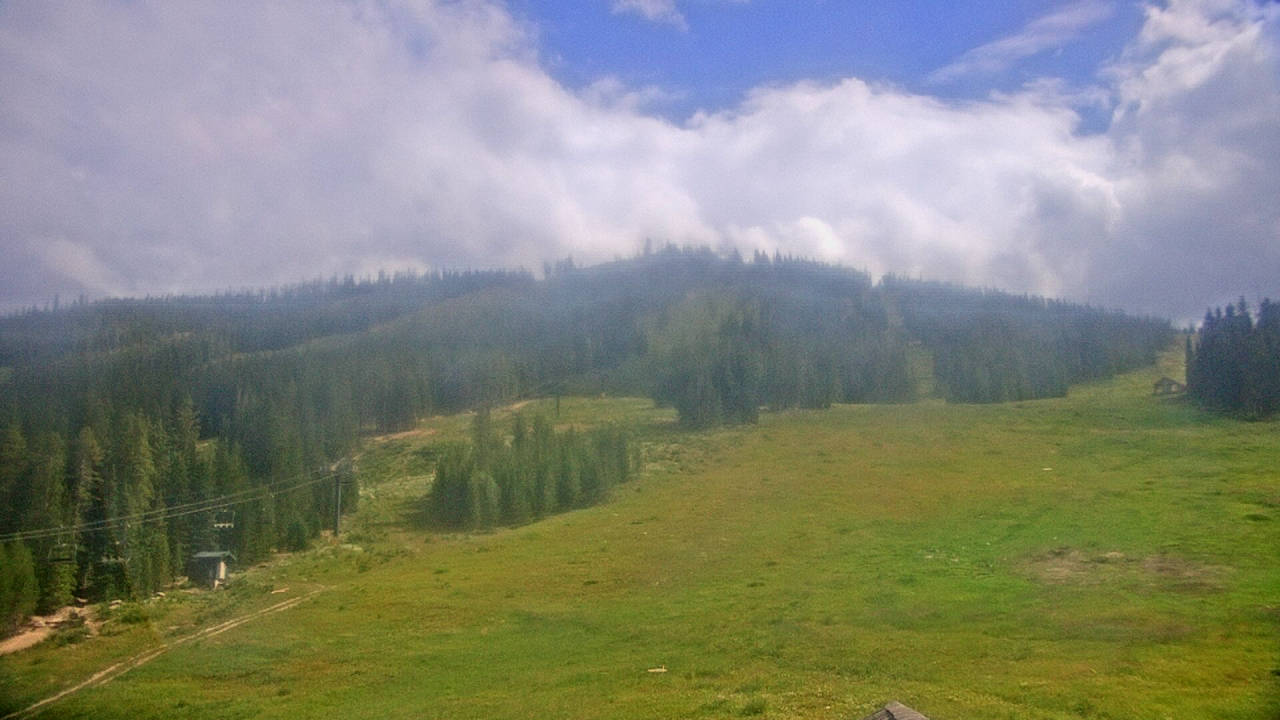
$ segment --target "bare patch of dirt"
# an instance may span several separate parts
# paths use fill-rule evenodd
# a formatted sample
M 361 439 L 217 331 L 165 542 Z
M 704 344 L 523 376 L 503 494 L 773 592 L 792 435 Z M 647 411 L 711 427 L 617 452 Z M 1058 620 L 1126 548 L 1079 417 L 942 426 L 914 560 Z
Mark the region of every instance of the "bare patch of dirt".
M 1132 582 L 1150 584 L 1177 591 L 1194 592 L 1210 592 L 1222 589 L 1225 577 L 1230 571 L 1229 567 L 1207 565 L 1171 555 L 1154 555 L 1136 559 L 1117 551 L 1088 553 L 1074 548 L 1064 547 L 1051 550 L 1028 561 L 1026 567 L 1032 577 L 1047 584 L 1095 584 L 1123 579 Z
M 91 609 L 87 607 L 66 606 L 48 615 L 31 617 L 16 633 L 0 642 L 0 655 L 10 654 L 35 646 L 49 637 L 60 628 L 83 623 L 90 635 L 96 635 L 101 626 L 101 622 L 96 620 Z
M 1217 591 L 1223 589 L 1224 579 L 1231 568 L 1196 563 L 1175 556 L 1163 555 L 1153 555 L 1142 560 L 1142 569 L 1149 575 L 1174 589 L 1195 592 Z
M 1070 548 L 1056 548 L 1043 555 L 1033 558 L 1029 564 L 1031 573 L 1037 579 L 1050 584 L 1075 584 L 1096 582 L 1101 579 L 1097 577 L 1089 556 L 1078 550 Z

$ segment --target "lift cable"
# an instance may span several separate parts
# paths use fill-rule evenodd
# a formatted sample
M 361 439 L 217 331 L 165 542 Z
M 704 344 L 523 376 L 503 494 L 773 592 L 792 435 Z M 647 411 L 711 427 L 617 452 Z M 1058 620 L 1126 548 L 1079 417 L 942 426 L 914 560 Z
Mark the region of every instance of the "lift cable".
M 217 503 L 234 500 L 239 497 L 259 494 L 272 486 L 290 482 L 300 476 L 294 478 L 282 479 L 266 485 L 250 488 L 225 495 L 191 502 L 144 511 L 126 516 L 115 517 L 81 523 L 74 526 L 62 526 L 36 530 L 20 531 L 0 536 L 0 541 L 19 539 L 33 539 L 33 536 L 46 537 L 53 535 L 80 532 L 90 532 L 115 525 L 122 521 L 147 522 L 157 518 L 152 516 L 167 516 L 195 507 L 197 512 L 212 508 Z
M 156 522 L 238 505 L 260 501 L 266 497 L 288 492 L 331 480 L 336 473 L 331 471 L 287 487 L 277 487 L 297 478 L 290 478 L 226 495 L 164 508 L 159 508 L 134 514 L 110 518 L 69 526 L 54 527 L 15 532 L 0 536 L 0 542 L 54 538 L 74 534 L 90 534 L 112 529 L 132 523 L 141 524 Z

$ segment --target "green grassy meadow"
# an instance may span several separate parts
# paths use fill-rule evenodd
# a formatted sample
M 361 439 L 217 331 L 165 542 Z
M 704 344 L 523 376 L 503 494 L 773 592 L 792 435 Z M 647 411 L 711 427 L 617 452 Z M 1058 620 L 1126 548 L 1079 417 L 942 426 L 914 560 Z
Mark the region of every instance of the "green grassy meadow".
M 0 708 L 19 709 L 147 647 L 316 588 L 325 589 L 297 607 L 176 648 L 107 684 L 66 697 L 39 718 L 287 718 L 334 716 L 382 718 L 859 718 L 895 698 L 938 720 L 977 718 L 1280 718 L 1280 460 L 1280 424 L 1223 420 L 1149 393 L 1160 372 L 1181 373 L 1171 353 L 1164 366 L 1077 388 L 1064 399 L 997 405 L 838 406 L 830 410 L 763 414 L 758 425 L 698 433 L 677 431 L 672 413 L 637 399 L 564 399 L 558 423 L 586 425 L 603 421 L 631 422 L 645 449 L 645 470 L 603 505 L 492 533 L 444 536 L 422 527 L 420 511 L 430 478 L 431 448 L 466 435 L 467 416 L 430 419 L 418 431 L 373 442 L 360 460 L 362 506 L 341 541 L 249 569 L 227 593 L 173 594 L 142 607 L 143 621 L 108 620 L 102 636 L 58 648 L 49 643 L 0 660 Z M 541 400 L 522 410 L 552 412 L 553 401 Z

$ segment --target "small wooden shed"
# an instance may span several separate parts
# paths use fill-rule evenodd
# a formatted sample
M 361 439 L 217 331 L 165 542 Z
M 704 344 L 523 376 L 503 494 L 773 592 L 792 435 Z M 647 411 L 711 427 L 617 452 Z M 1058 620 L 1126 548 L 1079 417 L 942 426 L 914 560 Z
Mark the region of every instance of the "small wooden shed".
M 898 702 L 894 701 L 889 703 L 883 708 L 868 716 L 863 720 L 929 720 L 927 717 L 912 709 Z
M 1179 394 L 1185 392 L 1186 388 L 1184 384 L 1165 376 L 1156 381 L 1153 385 L 1153 395 L 1159 396 L 1162 395 L 1170 395 Z
M 198 575 L 206 580 L 213 589 L 226 584 L 228 563 L 235 560 L 234 554 L 229 551 L 222 550 L 220 551 L 205 551 L 196 553 L 193 559 L 197 569 Z

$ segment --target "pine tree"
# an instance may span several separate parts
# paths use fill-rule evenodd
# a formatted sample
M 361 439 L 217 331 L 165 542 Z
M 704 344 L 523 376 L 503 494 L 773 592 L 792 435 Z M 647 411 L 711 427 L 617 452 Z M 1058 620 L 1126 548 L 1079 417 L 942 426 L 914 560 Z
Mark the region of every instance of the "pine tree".
M 132 516 L 162 508 L 162 501 L 156 492 L 156 465 L 151 441 L 152 427 L 142 415 L 130 414 L 125 417 L 124 444 L 119 453 L 122 464 L 117 479 L 119 496 L 123 501 L 119 506 L 123 516 Z M 157 533 L 164 532 L 153 523 L 134 522 L 126 525 L 121 534 L 125 555 L 125 579 L 131 595 L 136 599 L 146 597 L 168 579 L 167 548 L 163 559 L 153 556 L 163 546 L 156 538 Z
M 34 563 L 30 550 L 21 542 L 0 545 L 0 631 L 7 633 L 15 628 L 37 608 L 38 590 Z
M 86 425 L 77 436 L 72 463 L 71 517 L 74 524 L 79 525 L 103 520 L 108 516 L 105 505 L 105 489 L 102 476 L 104 453 L 93 430 Z M 72 542 L 77 551 L 77 571 L 75 585 L 78 591 L 85 592 L 94 584 L 98 561 L 107 551 L 104 533 L 86 533 L 73 538 Z
M 485 469 L 478 469 L 470 475 L 469 502 L 469 514 L 466 520 L 466 526 L 473 529 L 490 528 L 499 524 L 500 517 L 499 506 L 499 498 L 500 492 L 491 472 Z
M 26 440 L 17 423 L 10 423 L 0 436 L 0 507 L 5 508 L 5 512 L 0 513 L 0 532 L 9 533 L 20 530 L 21 520 L 25 517 L 29 502 L 28 470 L 30 461 Z
M 34 448 L 30 493 L 33 500 L 23 525 L 28 528 L 66 527 L 72 523 L 67 500 L 67 454 L 65 444 L 57 433 L 46 433 L 38 438 Z M 72 538 L 66 534 L 32 542 L 39 588 L 38 609 L 48 612 L 71 602 L 75 581 L 75 562 L 61 562 L 63 554 L 73 554 Z
M 464 445 L 453 445 L 444 449 L 438 457 L 432 486 L 429 499 L 431 514 L 435 520 L 446 527 L 459 528 L 467 527 L 475 515 L 473 504 L 471 476 L 474 468 L 472 451 Z
M 579 459 L 576 451 L 577 439 L 575 431 L 571 427 L 566 433 L 558 438 L 557 451 L 558 462 L 555 472 L 555 482 L 556 510 L 561 511 L 569 510 L 577 506 L 580 498 L 580 468 Z
M 535 518 L 555 512 L 557 505 L 557 484 L 555 480 L 555 470 L 557 463 L 556 443 L 552 426 L 545 417 L 539 415 L 534 418 L 533 424 L 530 457 L 532 509 Z

